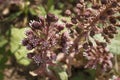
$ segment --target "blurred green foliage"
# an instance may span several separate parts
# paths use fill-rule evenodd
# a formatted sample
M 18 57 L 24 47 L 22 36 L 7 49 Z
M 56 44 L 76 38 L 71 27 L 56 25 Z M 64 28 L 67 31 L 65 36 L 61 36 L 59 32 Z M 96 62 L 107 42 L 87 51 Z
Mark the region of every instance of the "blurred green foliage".
M 77 75 L 73 76 L 70 80 L 95 80 L 95 70 L 87 70 L 83 72 L 81 71 L 79 71 Z

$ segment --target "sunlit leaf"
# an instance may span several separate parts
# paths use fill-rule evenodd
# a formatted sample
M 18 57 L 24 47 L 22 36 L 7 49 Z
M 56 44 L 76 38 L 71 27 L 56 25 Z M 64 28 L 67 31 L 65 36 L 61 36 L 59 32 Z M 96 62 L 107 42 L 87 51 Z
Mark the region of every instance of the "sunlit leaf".
M 19 63 L 24 65 L 28 65 L 30 62 L 26 57 L 27 52 L 28 52 L 25 47 L 21 45 L 21 40 L 26 36 L 24 34 L 25 28 L 20 29 L 16 28 L 12 28 L 11 31 L 11 41 L 10 45 L 11 47 L 11 51 L 15 56 L 18 62 Z

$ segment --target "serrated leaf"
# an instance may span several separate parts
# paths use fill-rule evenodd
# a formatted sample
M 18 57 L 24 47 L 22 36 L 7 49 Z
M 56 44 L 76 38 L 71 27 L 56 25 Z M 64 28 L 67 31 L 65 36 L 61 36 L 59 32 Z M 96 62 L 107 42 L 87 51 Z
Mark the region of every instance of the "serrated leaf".
M 28 49 L 27 51 L 25 47 L 21 47 L 20 49 L 15 52 L 15 54 L 14 54 L 18 62 L 19 63 L 26 66 L 30 64 L 30 60 L 26 57 L 27 52 L 28 54 Z
M 25 37 L 24 30 L 25 32 L 25 28 L 20 29 L 16 28 L 12 28 L 11 31 L 11 43 L 10 41 L 11 50 L 10 48 L 11 51 L 15 56 L 17 60 L 17 62 L 21 64 L 26 66 L 27 65 L 31 62 L 26 58 L 26 56 L 28 52 L 25 47 L 21 45 L 21 40 Z
M 21 29 L 16 28 L 12 28 L 11 31 L 11 42 L 10 43 L 11 49 L 10 49 L 12 53 L 13 53 L 19 49 L 22 45 L 21 44 L 21 40 L 26 36 L 24 34 L 25 28 Z

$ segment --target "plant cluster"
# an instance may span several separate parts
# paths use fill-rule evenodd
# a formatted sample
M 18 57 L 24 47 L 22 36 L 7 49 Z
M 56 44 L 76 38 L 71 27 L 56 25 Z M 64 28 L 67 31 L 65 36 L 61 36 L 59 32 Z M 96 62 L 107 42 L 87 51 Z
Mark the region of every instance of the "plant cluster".
M 105 71 L 112 68 L 112 61 L 113 55 L 109 50 L 106 45 L 110 43 L 110 39 L 114 38 L 114 35 L 117 34 L 117 25 L 119 28 L 120 24 L 119 25 L 120 16 L 116 14 L 120 12 L 120 7 L 119 0 L 91 0 L 79 0 L 79 1 L 73 9 L 69 10 L 69 9 L 65 11 L 65 17 L 62 19 L 60 19 L 56 16 L 54 14 L 48 13 L 45 17 L 41 16 L 37 19 L 30 22 L 30 29 L 25 32 L 26 36 L 27 37 L 22 40 L 23 47 L 25 45 L 28 50 L 32 50 L 33 51 L 27 54 L 28 58 L 32 59 L 38 65 L 38 69 L 34 70 L 35 71 L 29 72 L 34 76 L 40 75 L 43 76 L 47 76 L 52 80 L 59 80 L 59 78 L 57 74 L 55 74 L 56 71 L 52 68 L 57 67 L 64 68 L 64 70 L 69 74 L 67 75 L 71 76 L 71 71 L 72 67 L 76 67 L 85 66 L 85 68 L 90 68 L 94 69 L 99 68 Z M 96 34 L 100 34 L 104 37 L 105 41 L 106 42 L 102 42 L 98 40 L 94 37 Z M 66 18 L 68 17 L 72 20 L 68 21 Z

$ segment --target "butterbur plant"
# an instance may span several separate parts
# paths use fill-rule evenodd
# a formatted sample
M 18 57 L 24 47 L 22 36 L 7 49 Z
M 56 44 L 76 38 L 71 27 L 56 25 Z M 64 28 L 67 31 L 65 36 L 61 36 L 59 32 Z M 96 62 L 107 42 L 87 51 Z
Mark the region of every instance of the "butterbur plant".
M 35 62 L 38 67 L 39 68 L 35 70 L 30 72 L 33 76 L 41 76 L 48 77 L 49 80 L 63 80 L 58 76 L 60 76 L 55 69 L 60 69 L 65 71 L 69 77 L 72 75 L 71 70 L 73 67 L 77 68 L 83 66 L 84 66 L 85 70 L 86 68 L 95 69 L 100 68 L 102 72 L 103 71 L 108 71 L 106 70 L 112 69 L 113 65 L 112 61 L 113 55 L 109 50 L 107 46 L 110 42 L 110 39 L 114 38 L 115 34 L 117 34 L 117 27 L 120 27 L 119 19 L 120 17 L 120 1 L 118 0 L 79 0 L 76 5 L 73 9 L 68 9 L 64 12 L 65 14 L 66 15 L 62 19 L 53 14 L 49 13 L 44 17 L 43 16 L 39 16 L 37 20 L 31 20 L 29 24 L 30 25 L 30 29 L 25 32 L 26 36 L 22 41 L 23 46 L 26 46 L 26 49 L 30 50 L 30 53 L 27 54 L 27 57 L 31 59 Z M 98 34 L 101 34 L 105 41 L 103 42 L 97 40 L 94 36 Z M 68 16 L 71 20 L 65 20 Z M 65 80 L 69 80 L 67 79 L 62 79 Z

